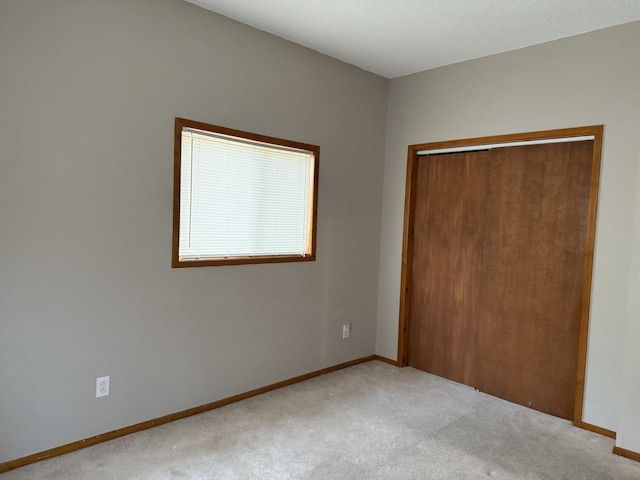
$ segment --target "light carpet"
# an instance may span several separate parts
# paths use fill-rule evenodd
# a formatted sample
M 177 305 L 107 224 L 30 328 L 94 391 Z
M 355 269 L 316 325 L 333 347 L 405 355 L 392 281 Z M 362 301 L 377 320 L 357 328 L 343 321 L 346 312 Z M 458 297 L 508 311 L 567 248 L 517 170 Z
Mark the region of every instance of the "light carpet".
M 282 479 L 548 479 L 640 480 L 640 463 L 612 454 L 613 440 L 572 426 L 569 422 L 480 393 L 474 390 L 411 368 L 400 369 L 378 361 L 372 361 L 316 378 L 196 416 L 181 420 L 2 474 L 0 480 L 57 480 Z

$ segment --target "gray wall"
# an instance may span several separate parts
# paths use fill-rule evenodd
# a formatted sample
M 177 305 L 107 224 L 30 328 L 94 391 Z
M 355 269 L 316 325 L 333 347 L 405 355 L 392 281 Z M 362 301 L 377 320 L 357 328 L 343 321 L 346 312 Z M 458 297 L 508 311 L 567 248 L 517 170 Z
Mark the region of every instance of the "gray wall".
M 605 123 L 605 135 L 584 420 L 618 432 L 618 445 L 640 452 L 640 348 L 640 168 L 640 67 L 635 46 L 640 44 L 640 22 L 388 81 L 177 0 L 56 0 L 1 0 L 0 5 L 0 462 L 201 404 L 375 352 L 394 359 L 396 355 L 406 145 L 421 142 Z M 175 116 L 321 145 L 318 262 L 174 270 L 170 268 L 172 190 L 172 129 Z M 111 396 L 95 400 L 95 376 L 111 375 Z M 341 340 L 341 324 L 353 323 L 351 339 Z
M 321 368 L 374 353 L 380 221 L 388 80 L 208 12 L 181 0 L 59 0 L 55 1 L 1 0 L 0 15 L 0 462 L 212 401 Z M 321 146 L 317 261 L 297 264 L 238 266 L 171 270 L 173 120 L 178 116 Z M 111 375 L 111 396 L 95 399 L 95 377 Z M 341 340 L 341 324 L 352 323 L 351 339 Z
M 396 358 L 400 267 L 407 144 L 598 124 L 605 125 L 588 352 L 584 421 L 618 432 L 617 443 L 624 448 L 640 452 L 640 415 L 636 406 L 640 403 L 640 299 L 638 294 L 640 282 L 640 111 L 640 21 L 567 39 L 432 70 L 392 80 L 390 85 L 384 187 L 378 308 L 377 354 Z

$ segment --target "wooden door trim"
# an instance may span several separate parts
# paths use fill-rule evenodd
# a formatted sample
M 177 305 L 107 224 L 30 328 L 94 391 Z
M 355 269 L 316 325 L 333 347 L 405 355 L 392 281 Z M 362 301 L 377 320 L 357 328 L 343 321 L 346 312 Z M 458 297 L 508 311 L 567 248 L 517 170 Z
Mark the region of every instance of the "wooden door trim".
M 586 241 L 581 318 L 579 337 L 578 362 L 573 422 L 575 426 L 585 427 L 586 425 L 583 421 L 583 407 L 588 339 L 593 263 L 598 196 L 603 133 L 603 125 L 591 127 L 598 130 L 594 135 L 592 167 Z
M 597 207 L 603 133 L 604 125 L 593 125 L 580 127 L 503 135 L 417 144 L 408 146 L 406 179 L 400 295 L 398 342 L 398 365 L 407 366 L 408 338 L 410 317 L 411 285 L 414 239 L 414 219 L 416 195 L 416 181 L 419 156 L 418 151 L 446 148 L 476 146 L 498 143 L 565 138 L 593 135 L 593 145 L 592 168 L 588 212 L 581 311 L 573 420 L 574 425 L 585 429 L 589 425 L 582 421 L 583 409 L 590 306 Z

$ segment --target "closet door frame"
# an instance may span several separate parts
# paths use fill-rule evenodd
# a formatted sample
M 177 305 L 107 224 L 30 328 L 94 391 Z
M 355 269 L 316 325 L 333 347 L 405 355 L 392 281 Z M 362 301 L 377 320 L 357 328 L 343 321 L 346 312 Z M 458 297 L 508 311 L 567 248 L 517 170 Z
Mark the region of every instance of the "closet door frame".
M 573 137 L 593 136 L 592 168 L 588 211 L 580 324 L 574 408 L 572 422 L 576 426 L 615 438 L 615 432 L 582 421 L 583 407 L 591 292 L 595 233 L 603 133 L 603 125 L 590 126 L 465 139 L 417 144 L 408 146 L 404 216 L 403 247 L 401 270 L 401 281 L 397 363 L 401 366 L 407 366 L 411 296 L 411 282 L 413 258 L 415 203 L 416 199 L 418 163 L 420 159 L 420 152 L 427 150 L 450 149 L 469 149 L 496 144 L 566 139 L 570 141 Z

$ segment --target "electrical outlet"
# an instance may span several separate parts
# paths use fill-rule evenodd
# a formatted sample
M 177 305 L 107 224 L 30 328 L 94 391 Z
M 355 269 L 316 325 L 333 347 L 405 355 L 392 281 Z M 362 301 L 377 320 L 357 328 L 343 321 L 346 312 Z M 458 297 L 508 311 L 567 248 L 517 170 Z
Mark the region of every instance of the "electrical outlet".
M 109 391 L 110 377 L 105 375 L 104 377 L 98 377 L 96 380 L 96 398 L 107 396 L 109 395 Z
M 350 334 L 351 325 L 349 324 L 345 324 L 344 326 L 343 324 L 342 338 L 344 339 L 349 338 Z

